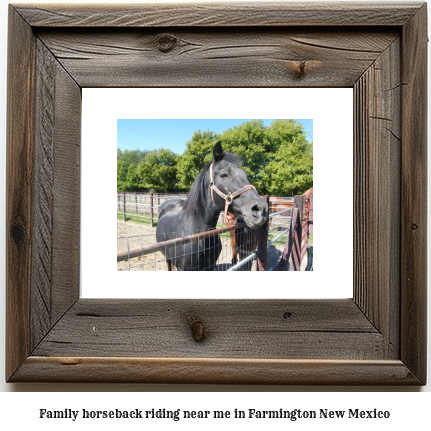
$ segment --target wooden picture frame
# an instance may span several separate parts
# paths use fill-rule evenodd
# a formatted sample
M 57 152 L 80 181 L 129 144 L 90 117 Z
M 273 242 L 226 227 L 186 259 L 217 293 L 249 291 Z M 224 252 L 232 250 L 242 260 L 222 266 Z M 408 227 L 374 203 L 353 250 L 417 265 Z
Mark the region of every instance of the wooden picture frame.
M 426 67 L 427 21 L 426 4 L 408 2 L 404 4 L 346 3 L 269 3 L 146 5 L 11 5 L 9 15 L 7 134 L 7 300 L 6 380 L 10 382 L 48 381 L 59 382 L 124 382 L 409 385 L 426 384 L 426 339 L 427 139 L 426 132 L 427 104 Z M 331 300 L 95 300 L 80 298 L 80 142 L 81 88 L 86 87 L 263 87 L 350 87 L 354 89 L 354 298 Z

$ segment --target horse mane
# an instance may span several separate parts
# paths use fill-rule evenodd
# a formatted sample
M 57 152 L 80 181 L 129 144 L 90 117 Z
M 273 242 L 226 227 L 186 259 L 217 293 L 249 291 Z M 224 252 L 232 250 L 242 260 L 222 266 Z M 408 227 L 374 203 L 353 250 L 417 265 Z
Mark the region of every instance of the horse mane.
M 211 164 L 214 160 L 211 163 L 207 164 L 199 174 L 195 180 L 189 193 L 188 198 L 185 205 L 183 209 L 185 215 L 189 216 L 193 216 L 197 215 L 201 213 L 205 210 L 205 195 L 210 192 L 211 189 L 205 190 L 204 185 L 204 179 L 206 174 L 209 169 Z M 219 158 L 215 162 L 215 164 L 223 160 L 239 166 L 241 158 L 238 154 L 227 152 L 221 154 Z

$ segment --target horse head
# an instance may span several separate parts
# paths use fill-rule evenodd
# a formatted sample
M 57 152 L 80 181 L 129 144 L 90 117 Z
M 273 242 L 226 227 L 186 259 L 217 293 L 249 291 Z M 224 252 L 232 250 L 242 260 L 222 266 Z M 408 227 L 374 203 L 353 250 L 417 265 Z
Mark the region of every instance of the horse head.
M 213 146 L 213 161 L 209 169 L 211 193 L 211 198 L 213 202 L 218 208 L 226 213 L 228 208 L 237 217 L 245 221 L 250 228 L 256 228 L 262 225 L 266 222 L 268 213 L 268 205 L 259 195 L 255 188 L 250 183 L 248 179 L 248 175 L 239 165 L 239 156 L 230 152 L 223 153 L 221 142 L 219 141 Z

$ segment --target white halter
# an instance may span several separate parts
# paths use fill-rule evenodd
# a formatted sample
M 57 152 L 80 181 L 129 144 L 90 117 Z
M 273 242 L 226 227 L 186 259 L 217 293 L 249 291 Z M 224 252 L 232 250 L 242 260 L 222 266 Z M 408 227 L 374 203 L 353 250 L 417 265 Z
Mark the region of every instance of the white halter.
M 210 168 L 211 193 L 211 197 L 213 202 L 215 203 L 213 195 L 214 190 L 220 197 L 222 197 L 225 201 L 225 216 L 226 216 L 229 205 L 232 203 L 234 198 L 240 195 L 246 191 L 251 189 L 256 190 L 254 186 L 250 184 L 243 187 L 235 192 L 228 195 L 227 195 L 223 193 L 218 189 L 214 183 L 213 174 L 213 163 L 211 163 Z

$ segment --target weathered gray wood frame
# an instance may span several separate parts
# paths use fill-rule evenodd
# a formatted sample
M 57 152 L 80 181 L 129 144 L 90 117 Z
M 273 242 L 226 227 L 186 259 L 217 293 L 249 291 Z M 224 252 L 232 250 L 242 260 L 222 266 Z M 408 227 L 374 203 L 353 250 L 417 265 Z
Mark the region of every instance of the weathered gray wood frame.
M 426 153 L 426 93 L 426 4 L 409 2 L 405 4 L 332 3 L 324 4 L 235 4 L 78 6 L 50 5 L 10 6 L 9 22 L 7 152 L 7 351 L 6 375 L 7 381 L 266 383 L 277 384 L 369 384 L 420 385 L 426 383 Z M 354 298 L 342 300 L 92 300 L 79 298 L 80 117 L 81 113 L 81 87 L 137 87 L 156 86 L 349 87 L 354 89 L 355 130 L 354 135 Z

